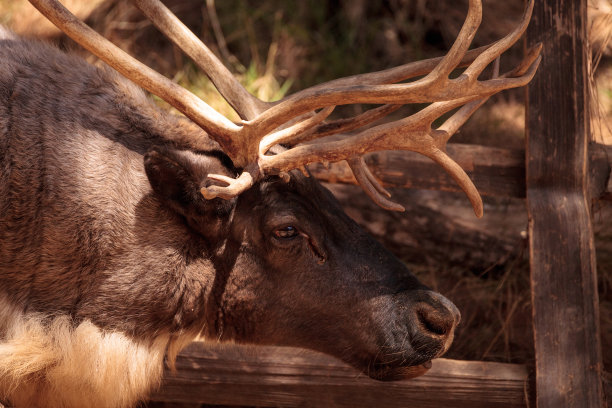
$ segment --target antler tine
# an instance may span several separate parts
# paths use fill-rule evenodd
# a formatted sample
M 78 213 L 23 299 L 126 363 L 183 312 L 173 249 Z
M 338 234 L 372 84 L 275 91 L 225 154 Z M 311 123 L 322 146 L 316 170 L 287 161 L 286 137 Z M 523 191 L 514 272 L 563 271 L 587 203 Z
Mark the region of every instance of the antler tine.
M 506 74 L 507 77 L 519 77 L 525 75 L 532 67 L 534 62 L 539 58 L 541 59 L 540 55 L 543 48 L 543 43 L 538 43 L 527 50 L 525 58 L 521 62 L 515 69 L 511 71 Z
M 435 119 L 452 110 L 474 101 L 479 101 L 496 92 L 487 92 L 483 95 L 473 96 L 467 96 L 442 102 L 435 102 L 409 117 L 394 122 L 376 126 L 341 140 L 318 142 L 304 145 L 300 145 L 274 156 L 260 156 L 260 168 L 265 172 L 287 171 L 298 166 L 318 161 L 325 160 L 332 162 L 343 160 L 356 154 L 361 155 L 365 153 L 380 150 L 412 150 L 424 154 L 432 147 L 438 148 L 441 139 L 446 140 L 446 131 L 440 130 L 432 131 L 431 125 Z M 512 80 L 512 82 L 498 82 L 506 84 L 507 88 L 524 85 L 532 79 L 539 65 L 540 57 L 536 55 L 527 57 L 532 63 L 528 70 L 520 77 L 510 78 L 508 73 L 490 81 L 505 81 Z
M 308 132 L 327 118 L 331 114 L 335 107 L 331 106 L 323 109 L 315 114 L 309 115 L 309 117 L 291 126 L 265 136 L 260 142 L 259 147 L 259 155 L 263 155 L 273 146 L 279 144 L 295 144 L 297 138 Z
M 344 119 L 340 119 L 328 122 L 324 122 L 318 125 L 310 131 L 292 139 L 290 143 L 294 145 L 330 135 L 344 133 L 360 128 L 379 120 L 394 112 L 404 105 L 392 105 L 388 104 L 368 110 L 356 116 Z
M 354 117 L 327 122 L 323 121 L 331 114 L 335 107 L 328 107 L 321 110 L 317 113 L 308 115 L 308 118 L 297 123 L 291 126 L 272 133 L 264 137 L 260 143 L 259 154 L 264 155 L 273 146 L 277 144 L 282 144 L 286 146 L 294 146 L 300 143 L 330 135 L 351 131 L 355 129 L 363 127 L 382 118 L 399 109 L 403 105 L 384 105 L 377 108 L 373 108 Z
M 465 105 L 458 111 L 445 121 L 446 122 L 437 129 L 446 132 L 446 142 L 469 118 L 473 113 L 489 99 L 488 97 L 482 99 L 473 101 Z M 542 44 L 538 44 L 527 51 L 525 59 L 512 71 L 502 76 L 502 78 L 514 77 L 531 79 L 535 73 L 541 59 L 540 54 L 542 48 Z M 499 78 L 499 73 L 500 57 L 497 57 L 494 62 L 492 78 L 494 79 Z
M 381 150 L 411 150 L 429 157 L 444 168 L 455 180 L 466 194 L 473 206 L 477 216 L 482 216 L 482 202 L 475 187 L 463 170 L 443 152 L 448 139 L 458 128 L 490 94 L 485 94 L 484 97 L 468 97 L 442 102 L 435 102 L 413 115 L 398 121 L 373 127 L 363 131 L 346 139 L 327 142 L 318 142 L 298 146 L 274 156 L 260 156 L 260 168 L 266 173 L 285 172 L 291 169 L 316 161 L 327 160 L 332 162 L 362 155 L 369 152 Z M 509 85 L 520 83 L 524 84 L 530 81 L 537 69 L 540 58 L 535 52 L 527 57 L 532 63 L 523 76 L 516 78 L 504 78 L 510 74 L 492 80 L 517 80 Z M 431 129 L 432 122 L 442 115 L 460 106 L 464 106 L 452 116 L 438 129 Z
M 260 156 L 259 161 L 260 168 L 266 173 L 277 173 L 283 171 L 287 171 L 305 164 L 320 161 L 336 162 L 355 156 L 360 156 L 366 153 L 381 150 L 411 150 L 424 153 L 438 147 L 440 137 L 442 132 L 432 131 L 431 126 L 434 120 L 443 114 L 474 100 L 474 98 L 463 98 L 450 101 L 433 103 L 411 116 L 394 122 L 383 124 L 370 128 L 344 139 L 328 141 L 321 141 L 297 146 L 273 156 Z
M 290 96 L 291 98 L 299 97 L 305 93 L 323 89 L 350 86 L 376 85 L 389 84 L 401 82 L 412 78 L 429 74 L 446 57 L 442 56 L 419 61 L 412 62 L 399 66 L 379 71 L 349 76 L 332 80 L 319 84 L 298 92 Z M 469 66 L 482 52 L 491 47 L 491 44 L 483 46 L 467 51 L 456 68 Z M 276 102 L 276 104 L 280 103 L 284 100 L 290 98 L 288 97 Z
M 249 120 L 254 118 L 269 107 L 268 103 L 262 101 L 247 91 L 217 57 L 159 0 L 132 0 L 135 4 L 149 19 L 153 24 L 180 48 L 202 69 L 222 95 L 240 116 L 242 119 Z
M 235 179 L 222 175 L 214 174 L 208 174 L 207 179 L 225 183 L 228 186 L 221 186 L 213 185 L 202 187 L 200 191 L 205 199 L 209 199 L 220 198 L 228 200 L 234 198 L 250 188 L 258 178 L 260 174 L 258 168 L 253 165 L 248 165 L 239 177 Z
M 241 129 L 196 96 L 166 78 L 135 59 L 97 33 L 78 19 L 56 0 L 29 0 L 37 9 L 71 38 L 125 76 L 144 88 L 159 96 L 190 118 L 212 136 L 221 146 L 230 150 L 235 150 L 235 144 L 232 137 Z
M 388 199 L 391 195 L 387 190 L 382 187 L 371 172 L 362 156 L 347 159 L 347 162 L 352 171 L 355 178 L 364 191 L 376 204 L 385 209 L 401 212 L 405 211 L 404 207 Z
M 251 123 L 266 134 L 290 120 L 307 112 L 328 106 L 359 103 L 378 104 L 393 104 L 426 103 L 453 99 L 459 96 L 480 96 L 484 93 L 494 93 L 507 87 L 513 82 L 511 78 L 499 83 L 493 82 L 484 88 L 477 80 L 476 70 L 470 68 L 479 57 L 467 68 L 472 75 L 463 75 L 455 79 L 448 79 L 448 75 L 463 59 L 480 21 L 481 9 L 481 0 L 470 0 L 470 9 L 463 27 L 448 55 L 441 59 L 438 65 L 425 77 L 409 83 L 389 84 L 357 85 L 347 80 L 341 80 L 326 88 L 319 87 L 311 88 L 294 95 L 271 107 Z M 518 29 L 503 42 L 505 47 L 510 40 L 516 41 Z M 529 10 L 523 16 L 521 28 L 527 23 L 530 16 Z M 482 71 L 485 67 L 479 62 L 478 70 Z M 479 55 L 490 52 L 490 46 Z M 375 76 L 368 78 L 375 82 Z M 530 9 L 533 0 L 530 0 Z
M 486 97 L 478 100 L 473 101 L 465 105 L 443 123 L 438 129 L 447 133 L 444 139 L 444 145 L 449 140 L 452 135 L 468 120 L 471 115 L 483 105 L 490 97 Z M 492 78 L 499 78 L 500 61 L 500 57 L 497 57 L 494 62 Z
M 527 28 L 532 14 L 535 0 L 529 0 L 520 23 L 515 29 L 503 38 L 494 43 L 492 46 L 479 55 L 473 63 L 462 74 L 476 79 L 480 73 L 493 61 L 500 55 L 512 46 L 523 34 Z
M 472 41 L 481 22 L 482 16 L 482 5 L 481 0 L 469 0 L 469 6 L 468 13 L 461 29 L 456 39 L 448 53 L 444 57 L 440 63 L 422 80 L 425 82 L 439 82 L 439 78 L 443 78 L 447 79 L 449 74 L 455 69 L 470 46 Z
M 462 168 L 445 153 L 441 150 L 435 148 L 434 150 L 425 155 L 442 167 L 457 183 L 464 192 L 472 205 L 475 215 L 480 219 L 483 215 L 483 204 L 481 196 L 473 183 L 469 177 Z

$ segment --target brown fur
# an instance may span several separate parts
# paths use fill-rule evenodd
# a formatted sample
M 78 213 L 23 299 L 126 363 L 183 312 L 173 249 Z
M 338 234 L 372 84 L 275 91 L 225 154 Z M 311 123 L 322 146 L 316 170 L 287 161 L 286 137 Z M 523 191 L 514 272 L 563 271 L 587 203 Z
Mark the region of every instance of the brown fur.
M 141 306 L 131 302 L 96 304 L 113 297 L 116 286 L 133 285 L 133 277 L 122 274 L 136 264 L 157 263 L 163 256 L 180 270 L 182 261 L 169 249 L 157 248 L 154 243 L 147 243 L 147 259 L 137 259 L 124 251 L 125 242 L 141 239 L 124 227 L 136 222 L 150 230 L 165 230 L 171 244 L 173 228 L 150 212 L 143 214 L 144 219 L 134 220 L 134 212 L 153 200 L 141 197 L 150 190 L 139 157 L 150 141 L 131 139 L 129 148 L 116 149 L 117 138 L 150 124 L 160 115 L 139 90 L 108 70 L 99 70 L 45 46 L 20 40 L 7 31 L 0 31 L 3 55 L 0 59 L 1 91 L 4 103 L 0 107 L 0 158 L 3 166 L 0 176 L 0 243 L 0 401 L 8 396 L 15 406 L 67 406 L 118 407 L 131 406 L 159 381 L 166 348 L 175 356 L 182 345 L 194 338 L 199 329 L 180 337 L 181 329 L 170 334 L 167 322 L 181 317 L 175 313 L 178 306 L 165 298 L 150 299 L 140 298 Z M 134 310 L 151 307 L 160 311 L 149 321 L 135 313 L 132 321 L 118 320 L 116 305 Z M 199 130 L 170 116 L 162 124 L 179 135 Z M 104 167 L 100 151 L 114 152 L 115 166 Z M 101 118 L 96 115 L 107 109 L 109 104 L 118 104 L 118 113 Z M 103 287 L 107 294 L 96 300 L 89 294 Z M 124 332 L 149 334 L 144 341 L 128 336 Z M 107 271 L 87 282 L 93 270 Z M 109 196 L 108 179 L 118 180 Z M 66 143 L 54 145 L 53 138 L 61 138 Z M 59 170 L 56 174 L 45 174 L 50 167 Z M 112 134 L 109 139 L 99 137 L 101 132 Z M 81 122 L 71 120 L 80 114 L 85 119 Z M 166 308 L 166 322 L 158 324 L 157 318 L 162 320 Z M 128 295 L 138 298 L 138 289 Z M 65 94 L 57 95 L 58 85 Z
M 295 173 L 287 184 L 275 176 L 267 178 L 233 200 L 205 200 L 199 192 L 211 172 L 235 176 L 239 170 L 193 123 L 156 108 L 139 89 L 109 69 L 100 69 L 42 44 L 22 40 L 0 27 L 0 399 L 20 407 L 130 407 L 159 382 L 165 353 L 171 365 L 181 348 L 199 334 L 224 341 L 306 347 L 333 354 L 378 379 L 397 379 L 406 367 L 418 365 L 443 353 L 449 347 L 460 314 L 451 302 L 421 285 L 407 268 L 350 220 L 330 193 L 314 180 Z M 278 234 L 286 230 L 299 232 L 286 238 Z

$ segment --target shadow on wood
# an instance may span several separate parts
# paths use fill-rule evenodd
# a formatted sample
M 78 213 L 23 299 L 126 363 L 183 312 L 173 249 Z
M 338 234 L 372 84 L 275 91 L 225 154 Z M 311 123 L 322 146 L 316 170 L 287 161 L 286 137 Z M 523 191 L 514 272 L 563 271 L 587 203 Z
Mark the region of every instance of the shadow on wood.
M 395 382 L 381 382 L 373 380 L 334 358 L 318 353 L 298 349 L 271 347 L 250 347 L 234 345 L 206 344 L 197 341 L 178 356 L 176 373 L 166 372 L 162 388 L 152 397 L 153 401 L 272 407 L 349 407 L 354 408 L 380 406 L 388 408 L 409 406 L 430 407 L 450 406 L 455 407 L 527 407 L 526 399 L 529 394 L 529 379 L 528 370 L 520 365 L 435 359 L 431 370 L 423 376 L 410 380 Z
M 525 151 L 464 144 L 448 144 L 447 152 L 468 174 L 482 195 L 521 198 L 526 198 L 525 171 Z M 414 152 L 386 151 L 372 153 L 365 158 L 372 171 L 385 187 L 395 187 L 450 191 L 461 191 L 456 182 L 436 164 L 429 159 Z M 589 146 L 591 196 L 595 198 L 612 199 L 612 186 L 608 185 L 612 160 L 612 146 L 593 143 Z M 321 164 L 309 164 L 310 171 L 320 180 L 332 183 L 357 184 L 346 162 L 331 163 L 328 170 Z

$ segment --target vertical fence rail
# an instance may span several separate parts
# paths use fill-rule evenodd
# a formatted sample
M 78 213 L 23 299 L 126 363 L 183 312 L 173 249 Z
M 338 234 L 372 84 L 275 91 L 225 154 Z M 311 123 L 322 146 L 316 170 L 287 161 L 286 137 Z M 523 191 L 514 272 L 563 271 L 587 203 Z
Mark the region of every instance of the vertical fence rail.
M 528 41 L 531 45 L 540 42 L 544 43 L 543 61 L 538 73 L 528 89 L 526 170 L 527 176 L 527 203 L 529 214 L 531 273 L 536 361 L 536 387 L 538 408 L 584 407 L 603 407 L 603 395 L 601 378 L 602 364 L 600 340 L 595 251 L 590 211 L 588 146 L 589 138 L 589 58 L 586 29 L 587 21 L 587 0 L 538 0 L 528 34 Z

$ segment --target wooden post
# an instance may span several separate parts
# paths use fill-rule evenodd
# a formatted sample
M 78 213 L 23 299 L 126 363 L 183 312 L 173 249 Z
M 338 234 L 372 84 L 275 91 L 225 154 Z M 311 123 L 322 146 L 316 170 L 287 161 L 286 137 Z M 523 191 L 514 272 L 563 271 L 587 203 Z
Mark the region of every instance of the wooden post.
M 543 61 L 528 93 L 527 125 L 528 131 L 526 160 L 527 172 L 527 202 L 529 213 L 530 248 L 536 365 L 536 399 L 538 408 L 583 407 L 603 407 L 602 373 L 595 252 L 590 210 L 588 146 L 589 132 L 589 55 L 587 49 L 587 0 L 537 0 L 527 39 L 531 45 L 541 41 L 544 45 Z

